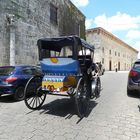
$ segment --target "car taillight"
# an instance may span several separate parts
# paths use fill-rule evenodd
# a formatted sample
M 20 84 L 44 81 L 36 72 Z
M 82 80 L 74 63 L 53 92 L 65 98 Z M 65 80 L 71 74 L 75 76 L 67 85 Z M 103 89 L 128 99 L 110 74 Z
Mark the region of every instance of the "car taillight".
M 130 77 L 134 77 L 138 75 L 138 72 L 134 71 L 130 71 L 129 74 Z
M 14 81 L 17 80 L 17 77 L 10 77 L 6 79 L 5 82 L 9 83 Z

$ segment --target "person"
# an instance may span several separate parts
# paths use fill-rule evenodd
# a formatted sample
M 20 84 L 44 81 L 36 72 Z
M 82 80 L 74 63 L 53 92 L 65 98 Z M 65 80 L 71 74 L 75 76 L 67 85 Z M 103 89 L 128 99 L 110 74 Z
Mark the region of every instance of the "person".
M 98 67 L 97 63 L 92 63 L 92 71 L 95 71 L 97 73 L 99 70 L 99 65 Z
M 102 75 L 102 69 L 103 71 L 102 66 L 101 62 L 96 62 L 96 63 L 98 70 L 99 75 Z
M 116 67 L 115 71 L 117 72 L 118 71 Z
M 102 66 L 101 62 L 98 63 L 100 69 L 101 71 Z

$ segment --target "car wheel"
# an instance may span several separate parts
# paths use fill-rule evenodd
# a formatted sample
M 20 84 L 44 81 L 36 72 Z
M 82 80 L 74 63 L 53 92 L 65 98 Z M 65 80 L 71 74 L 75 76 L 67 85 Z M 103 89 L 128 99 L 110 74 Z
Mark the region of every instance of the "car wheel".
M 127 96 L 132 96 L 133 91 L 128 89 L 127 87 Z
M 102 75 L 104 75 L 104 71 L 103 69 Z
M 14 94 L 14 98 L 16 101 L 20 101 L 24 99 L 24 87 L 21 86 L 17 88 Z
M 96 98 L 98 98 L 100 96 L 101 88 L 101 82 L 100 77 L 98 77 L 96 82 L 95 93 Z

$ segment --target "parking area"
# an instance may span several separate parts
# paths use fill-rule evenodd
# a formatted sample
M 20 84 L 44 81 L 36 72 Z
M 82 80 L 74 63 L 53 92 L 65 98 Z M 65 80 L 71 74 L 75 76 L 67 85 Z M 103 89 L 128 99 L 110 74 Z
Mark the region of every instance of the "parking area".
M 34 111 L 29 110 L 25 105 L 23 101 L 15 102 L 11 96 L 4 96 L 0 97 L 0 139 L 3 140 L 50 140 L 97 140 L 140 140 L 140 114 L 138 106 L 140 103 L 139 96 L 128 97 L 126 91 L 127 77 L 128 73 L 121 72 L 117 73 L 106 73 L 101 77 L 102 84 L 102 88 L 101 95 L 98 99 L 94 99 L 90 101 L 89 111 L 86 118 L 80 119 L 78 118 L 74 109 L 74 101 L 67 98 L 55 96 L 47 96 L 46 100 L 41 109 Z

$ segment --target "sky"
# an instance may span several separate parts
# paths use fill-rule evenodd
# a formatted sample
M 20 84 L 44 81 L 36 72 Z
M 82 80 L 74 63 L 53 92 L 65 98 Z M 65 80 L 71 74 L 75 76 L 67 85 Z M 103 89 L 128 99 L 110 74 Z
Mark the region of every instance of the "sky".
M 115 36 L 119 38 L 129 45 L 136 49 L 136 50 L 140 51 L 140 0 L 71 0 L 77 7 L 86 17 L 86 29 L 94 28 L 97 27 L 101 27 L 115 35 Z M 140 58 L 140 52 L 138 55 L 138 58 Z

